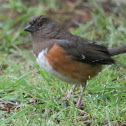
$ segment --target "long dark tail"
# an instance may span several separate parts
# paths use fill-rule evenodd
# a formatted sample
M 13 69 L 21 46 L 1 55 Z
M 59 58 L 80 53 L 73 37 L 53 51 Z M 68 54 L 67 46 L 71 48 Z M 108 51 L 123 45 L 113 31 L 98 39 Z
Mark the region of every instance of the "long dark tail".
M 112 48 L 108 48 L 109 52 L 110 52 L 111 56 L 117 55 L 122 53 L 126 53 L 126 45 L 121 45 L 123 46 L 120 46 Z

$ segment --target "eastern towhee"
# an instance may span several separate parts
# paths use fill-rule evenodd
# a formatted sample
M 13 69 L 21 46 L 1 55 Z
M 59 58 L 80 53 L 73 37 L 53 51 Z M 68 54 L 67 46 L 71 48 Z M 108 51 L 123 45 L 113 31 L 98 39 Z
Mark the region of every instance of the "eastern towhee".
M 33 19 L 29 20 L 28 25 L 24 30 L 31 33 L 31 36 L 33 40 L 33 51 L 36 57 L 36 60 L 40 67 L 47 72 L 65 82 L 74 84 L 73 88 L 74 90 L 77 84 L 81 84 L 82 86 L 82 91 L 76 106 L 80 106 L 83 93 L 85 89 L 87 80 L 97 75 L 102 69 L 103 64 L 104 65 L 108 65 L 113 64 L 116 62 L 110 57 L 116 55 L 117 55 L 121 53 L 126 53 L 126 45 L 121 46 L 112 48 L 108 48 L 102 45 L 97 45 L 94 41 L 88 40 L 79 36 L 74 35 L 68 32 L 57 22 L 51 18 L 46 16 L 41 15 L 43 16 L 34 17 Z M 67 97 L 70 98 L 71 96 L 72 90 L 68 93 Z

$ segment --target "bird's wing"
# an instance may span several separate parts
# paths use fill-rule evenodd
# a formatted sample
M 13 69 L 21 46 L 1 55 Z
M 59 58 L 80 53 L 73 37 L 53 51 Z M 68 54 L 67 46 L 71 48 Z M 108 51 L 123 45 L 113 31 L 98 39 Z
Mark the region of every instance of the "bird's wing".
M 113 64 L 114 62 L 114 60 L 112 59 L 110 54 L 108 50 L 105 46 L 95 44 L 95 43 L 88 42 L 83 42 L 82 40 L 77 42 L 75 41 L 61 40 L 57 40 L 57 44 L 65 50 L 67 55 L 70 55 L 72 59 L 78 61 L 86 63 L 97 64 Z M 83 40 L 85 41 L 85 39 Z

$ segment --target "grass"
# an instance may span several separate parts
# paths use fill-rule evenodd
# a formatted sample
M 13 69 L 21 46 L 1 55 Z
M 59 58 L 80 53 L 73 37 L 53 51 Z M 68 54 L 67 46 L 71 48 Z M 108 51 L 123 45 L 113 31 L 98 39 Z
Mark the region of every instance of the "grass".
M 29 36 L 23 30 L 27 23 L 26 23 L 28 18 L 34 15 L 46 14 L 49 10 L 53 11 L 52 14 L 57 12 L 58 8 L 56 8 L 56 0 L 52 1 L 48 0 L 49 4 L 45 3 L 42 1 L 34 6 L 29 6 L 22 2 L 18 0 L 11 1 L 11 0 L 6 2 L 1 0 L 1 6 L 0 11 L 2 12 L 0 15 L 0 28 L 1 32 L 0 39 L 0 107 L 8 110 L 0 110 L 0 125 L 5 126 L 20 126 L 25 125 L 30 126 L 34 125 L 41 126 L 49 126 L 62 125 L 66 126 L 75 125 L 84 125 L 99 126 L 106 125 L 113 126 L 126 124 L 126 60 L 126 55 L 124 54 L 115 57 L 115 61 L 116 59 L 118 64 L 110 66 L 105 66 L 102 72 L 95 78 L 94 78 L 87 83 L 87 87 L 83 97 L 83 101 L 85 106 L 84 110 L 79 109 L 72 103 L 73 95 L 69 102 L 70 102 L 71 109 L 66 108 L 66 104 L 63 102 L 61 102 L 62 97 L 66 95 L 67 91 L 73 86 L 60 81 L 53 77 L 49 75 L 45 72 L 39 68 L 35 61 L 35 59 L 32 54 L 31 41 Z M 99 44 L 109 45 L 109 47 L 114 46 L 122 45 L 126 44 L 126 26 L 125 17 L 124 13 L 126 12 L 125 5 L 123 11 L 117 16 L 113 13 L 105 12 L 100 5 L 92 2 L 88 3 L 96 10 L 89 13 L 92 15 L 92 20 L 85 24 L 81 23 L 78 23 L 79 27 L 76 29 L 72 30 L 72 33 L 78 35 L 91 39 L 99 40 Z M 57 3 L 61 7 L 67 9 L 66 11 L 69 11 L 69 8 L 64 5 L 66 4 Z M 79 86 L 77 91 L 76 89 L 75 96 L 77 97 L 81 91 Z M 115 9 L 118 9 L 118 6 L 115 6 Z M 60 100 L 61 104 L 58 104 Z M 121 5 L 122 9 L 124 7 Z

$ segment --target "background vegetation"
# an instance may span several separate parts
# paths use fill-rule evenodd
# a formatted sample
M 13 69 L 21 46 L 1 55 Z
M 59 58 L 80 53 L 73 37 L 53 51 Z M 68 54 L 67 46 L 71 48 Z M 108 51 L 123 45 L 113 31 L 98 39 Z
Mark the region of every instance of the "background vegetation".
M 60 81 L 53 77 L 52 77 L 42 70 L 39 67 L 36 63 L 32 53 L 32 43 L 28 34 L 23 31 L 23 29 L 27 24 L 27 20 L 31 17 L 42 14 L 51 16 L 53 18 L 61 22 L 61 24 L 74 34 L 79 35 L 88 39 L 95 39 L 99 44 L 103 44 L 110 47 L 126 44 L 126 3 L 122 0 L 111 0 L 113 1 L 102 0 L 98 2 L 94 0 L 41 0 L 0 0 L 0 71 L 0 125 L 5 126 L 54 126 L 58 125 L 71 126 L 116 126 L 126 126 L 126 54 L 124 54 L 114 57 L 117 62 L 117 65 L 105 66 L 103 70 L 99 75 L 88 82 L 86 90 L 83 97 L 84 107 L 83 109 L 76 108 L 73 102 L 73 96 L 69 102 L 71 108 L 67 108 L 67 104 L 61 101 L 62 98 L 72 86 Z M 74 95 L 78 96 L 80 92 L 80 88 L 79 86 Z

